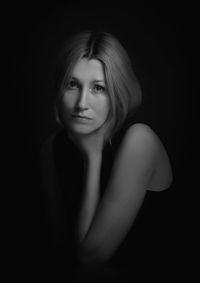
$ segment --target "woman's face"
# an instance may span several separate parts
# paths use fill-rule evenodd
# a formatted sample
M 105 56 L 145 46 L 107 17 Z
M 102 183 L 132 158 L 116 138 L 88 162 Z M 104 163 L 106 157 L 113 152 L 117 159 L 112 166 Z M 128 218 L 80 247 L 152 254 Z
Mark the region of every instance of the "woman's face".
M 62 121 L 73 133 L 78 134 L 91 134 L 102 126 L 107 119 L 110 105 L 109 104 L 109 97 L 107 91 L 104 73 L 102 64 L 98 60 L 94 59 L 89 60 L 84 58 L 77 62 L 72 71 L 72 75 L 67 87 L 64 91 L 61 102 L 61 111 Z

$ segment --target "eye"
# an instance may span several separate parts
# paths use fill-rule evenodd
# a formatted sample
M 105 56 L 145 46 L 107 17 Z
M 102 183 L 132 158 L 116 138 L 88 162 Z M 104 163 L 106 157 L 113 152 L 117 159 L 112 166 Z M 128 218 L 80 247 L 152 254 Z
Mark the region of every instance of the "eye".
M 70 89 L 75 89 L 79 88 L 79 85 L 77 81 L 73 80 L 72 79 L 69 83 L 67 88 Z
M 92 87 L 94 88 L 92 89 L 94 93 L 104 93 L 106 89 L 105 87 L 101 85 L 96 84 Z

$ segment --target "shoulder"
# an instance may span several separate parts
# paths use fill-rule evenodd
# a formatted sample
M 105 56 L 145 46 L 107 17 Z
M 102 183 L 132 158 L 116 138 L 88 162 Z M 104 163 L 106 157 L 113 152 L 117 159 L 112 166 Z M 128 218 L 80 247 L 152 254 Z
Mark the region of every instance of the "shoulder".
M 125 133 L 118 148 L 114 164 L 114 170 L 119 167 L 120 168 L 118 171 L 126 169 L 126 171 L 130 171 L 132 176 L 134 170 L 135 177 L 136 179 L 136 175 L 151 175 L 155 169 L 159 159 L 160 143 L 159 139 L 155 132 L 151 128 L 151 127 L 146 124 L 140 123 L 136 123 L 128 127 Z
M 53 133 L 55 134 L 52 134 L 44 140 L 40 148 L 39 156 L 40 160 L 40 168 L 42 176 L 44 180 L 45 188 L 49 189 L 55 182 L 56 170 L 55 163 L 53 155 L 53 147 L 54 141 L 56 137 L 57 133 Z
M 127 128 L 126 132 L 124 134 L 116 153 L 114 164 L 115 169 L 119 165 L 122 171 L 122 167 L 129 168 L 127 167 L 134 168 L 135 174 L 139 174 L 143 172 L 143 175 L 148 172 L 148 175 L 154 174 L 160 162 L 161 151 L 163 152 L 164 147 L 160 139 L 151 127 L 146 124 L 142 123 L 135 123 Z
M 121 159 L 119 162 L 122 160 L 129 160 L 130 167 L 131 165 L 133 168 L 136 163 L 139 171 L 139 166 L 141 163 L 143 167 L 148 168 L 148 170 L 152 171 L 152 177 L 151 184 L 152 190 L 162 190 L 154 188 L 166 188 L 171 184 L 173 179 L 173 175 L 171 163 L 166 149 L 163 143 L 159 137 L 154 131 L 151 127 L 146 124 L 141 123 L 137 123 L 129 127 L 126 132 L 122 141 L 120 152 Z
M 56 132 L 52 134 L 45 139 L 42 143 L 40 147 L 40 160 L 42 159 L 46 159 L 48 157 L 52 155 L 53 144 L 56 136 L 57 136 L 58 133 Z
M 130 125 L 126 131 L 125 135 L 129 135 L 133 134 L 135 135 L 136 133 L 141 135 L 141 134 L 144 135 L 144 134 L 147 135 L 153 135 L 151 136 L 155 135 L 155 133 L 150 126 L 144 123 L 135 123 L 131 125 Z
M 142 153 L 151 153 L 152 155 L 158 153 L 162 144 L 158 136 L 150 126 L 146 124 L 142 123 L 136 123 L 132 125 L 126 130 L 126 131 L 123 138 L 121 146 L 121 150 L 132 151 L 136 151 L 141 154 Z
M 49 164 L 53 164 L 54 167 L 59 170 L 64 168 L 66 166 L 66 162 L 67 158 L 68 160 L 74 157 L 74 149 L 71 142 L 69 140 L 66 132 L 62 129 L 57 131 L 56 131 L 47 137 L 41 145 L 40 150 L 40 162 L 44 164 L 49 167 Z
M 55 134 L 52 134 L 44 140 L 42 144 L 41 144 L 39 156 L 40 158 L 40 170 L 43 186 L 44 192 L 48 195 L 45 195 L 51 198 L 51 200 L 55 199 L 55 192 L 58 187 L 59 187 L 57 177 L 57 172 L 53 151 L 54 142 L 57 135 L 57 133 L 53 133 Z

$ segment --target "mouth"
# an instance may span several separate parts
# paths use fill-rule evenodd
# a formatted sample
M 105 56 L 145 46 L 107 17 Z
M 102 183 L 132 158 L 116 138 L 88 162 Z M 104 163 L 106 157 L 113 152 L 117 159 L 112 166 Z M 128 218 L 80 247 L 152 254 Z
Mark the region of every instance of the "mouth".
M 73 114 L 72 113 L 72 117 L 76 119 L 90 120 L 91 120 L 93 119 L 86 116 L 84 116 Z

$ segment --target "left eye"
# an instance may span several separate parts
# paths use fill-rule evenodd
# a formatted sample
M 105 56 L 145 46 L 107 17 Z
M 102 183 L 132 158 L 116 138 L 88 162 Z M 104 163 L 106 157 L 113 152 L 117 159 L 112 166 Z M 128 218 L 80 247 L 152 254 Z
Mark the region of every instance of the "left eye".
M 105 91 L 105 87 L 104 87 L 100 85 L 94 85 L 93 89 L 95 93 L 96 92 L 99 93 L 100 91 L 100 93 Z

